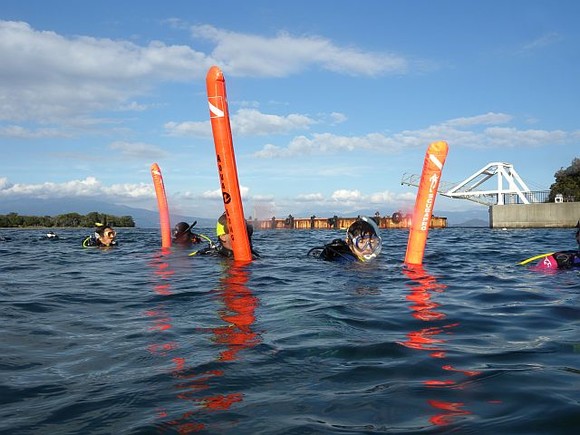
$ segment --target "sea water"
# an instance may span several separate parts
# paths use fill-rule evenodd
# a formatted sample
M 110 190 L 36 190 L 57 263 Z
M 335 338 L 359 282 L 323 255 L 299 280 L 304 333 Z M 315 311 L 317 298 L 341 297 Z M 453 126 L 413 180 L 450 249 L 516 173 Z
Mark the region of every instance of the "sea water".
M 57 230 L 60 240 L 42 239 L 45 230 L 0 230 L 6 241 L 0 242 L 0 432 L 4 434 L 161 434 L 182 433 L 269 434 L 427 433 L 536 434 L 578 433 L 580 422 L 580 270 L 541 274 L 516 263 L 542 252 L 575 248 L 574 230 L 504 230 L 453 228 L 430 231 L 422 270 L 409 271 L 402 266 L 408 235 L 406 230 L 382 230 L 383 249 L 379 258 L 372 263 L 337 264 L 306 257 L 308 250 L 345 234 L 337 230 L 263 230 L 254 232 L 254 246 L 262 257 L 244 266 L 217 257 L 189 256 L 190 249 L 161 250 L 159 229 L 118 229 L 119 245 L 113 249 L 81 248 L 86 230 Z M 199 229 L 213 238 L 212 229 Z

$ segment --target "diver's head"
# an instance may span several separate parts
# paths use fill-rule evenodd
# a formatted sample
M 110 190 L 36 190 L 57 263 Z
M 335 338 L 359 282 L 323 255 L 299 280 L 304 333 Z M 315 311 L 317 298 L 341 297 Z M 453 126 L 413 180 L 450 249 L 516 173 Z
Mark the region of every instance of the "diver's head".
M 189 224 L 185 222 L 180 222 L 175 225 L 175 226 L 172 232 L 173 237 L 177 239 L 185 235 L 189 232 L 190 228 Z
M 230 238 L 228 226 L 227 221 L 226 213 L 224 212 L 218 219 L 216 225 L 216 235 L 223 247 L 227 249 L 232 250 L 231 238 Z
M 95 237 L 99 240 L 102 245 L 109 246 L 115 242 L 116 236 L 116 232 L 110 225 L 104 224 L 96 224 Z
M 228 226 L 226 213 L 224 212 L 218 219 L 216 226 L 216 235 L 219 240 L 224 248 L 231 250 L 233 250 Z M 246 228 L 249 240 L 251 245 L 251 239 L 253 232 L 253 226 L 246 221 Z
M 381 251 L 382 247 L 382 240 L 379 234 L 378 226 L 374 220 L 363 216 L 359 218 L 351 224 L 347 231 L 347 243 L 352 251 L 361 262 L 369 261 L 377 257 Z

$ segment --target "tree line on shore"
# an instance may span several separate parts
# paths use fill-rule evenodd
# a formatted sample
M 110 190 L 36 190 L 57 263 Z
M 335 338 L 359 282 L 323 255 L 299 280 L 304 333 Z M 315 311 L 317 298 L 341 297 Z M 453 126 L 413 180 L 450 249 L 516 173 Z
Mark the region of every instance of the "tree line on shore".
M 557 194 L 562 194 L 566 201 L 580 201 L 580 158 L 574 158 L 570 166 L 566 168 L 562 168 L 556 172 L 554 176 L 556 181 L 550 186 L 549 202 L 553 202 Z
M 6 215 L 0 215 L 0 227 L 9 228 L 42 227 L 56 228 L 69 227 L 80 227 L 78 228 L 93 227 L 97 223 L 109 224 L 113 227 L 135 227 L 135 223 L 132 216 L 117 216 L 95 212 L 91 212 L 85 215 L 77 213 L 69 213 L 53 216 L 25 216 L 13 212 Z

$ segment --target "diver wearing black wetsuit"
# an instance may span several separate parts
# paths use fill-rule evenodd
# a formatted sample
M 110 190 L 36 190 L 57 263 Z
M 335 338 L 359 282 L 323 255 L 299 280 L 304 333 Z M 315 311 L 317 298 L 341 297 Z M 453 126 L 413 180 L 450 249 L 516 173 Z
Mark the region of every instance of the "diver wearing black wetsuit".
M 191 231 L 197 222 L 196 220 L 194 223 L 190 225 L 185 222 L 180 222 L 176 224 L 172 232 L 172 244 L 187 247 L 191 246 L 193 244 L 198 244 L 202 242 L 201 236 Z
M 579 246 L 579 249 L 575 250 L 558 251 L 546 256 L 536 264 L 535 269 L 565 269 L 580 268 L 580 221 L 576 224 L 577 229 L 575 234 L 575 238 Z
M 109 247 L 117 245 L 116 236 L 116 231 L 108 225 L 102 224 L 97 224 L 95 230 L 94 234 L 85 238 L 82 243 L 82 247 Z
M 197 251 L 196 255 L 215 255 L 227 258 L 234 258 L 234 255 L 225 213 L 219 217 L 216 226 L 216 235 L 218 239 L 218 243 L 216 244 L 210 243 L 209 247 Z M 251 239 L 253 232 L 253 226 L 246 222 L 246 227 L 250 245 L 250 247 L 253 258 L 261 257 L 253 248 Z
M 349 262 L 353 262 L 357 261 L 357 257 L 353 253 L 346 242 L 343 239 L 337 238 L 326 244 L 322 247 L 313 248 L 308 252 L 308 256 L 312 256 L 326 261 Z
M 359 218 L 348 227 L 346 240 L 338 238 L 321 247 L 312 248 L 307 255 L 315 257 L 326 261 L 347 262 L 354 262 L 359 261 L 364 262 L 372 260 L 378 256 L 382 247 L 382 241 L 380 236 L 378 227 L 373 219 L 364 216 Z

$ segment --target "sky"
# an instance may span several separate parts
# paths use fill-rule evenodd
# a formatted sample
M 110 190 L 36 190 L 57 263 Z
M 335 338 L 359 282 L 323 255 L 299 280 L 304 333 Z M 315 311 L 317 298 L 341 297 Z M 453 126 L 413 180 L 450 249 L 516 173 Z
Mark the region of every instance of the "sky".
M 428 144 L 441 140 L 449 142 L 449 153 L 442 173 L 443 184 L 456 185 L 491 162 L 509 162 L 531 190 L 549 189 L 556 172 L 580 156 L 580 2 L 573 0 L 393 0 L 193 1 L 150 1 L 2 0 L 0 12 L 0 199 L 35 198 L 88 198 L 156 211 L 157 203 L 149 167 L 156 162 L 161 167 L 171 213 L 212 218 L 224 211 L 208 108 L 205 78 L 211 65 L 219 66 L 225 77 L 234 148 L 245 214 L 254 218 L 305 217 L 328 210 L 346 217 L 370 208 L 384 215 L 413 208 L 417 188 L 400 183 L 408 174 L 420 174 Z M 438 196 L 434 210 L 464 211 L 483 207 L 475 202 Z

